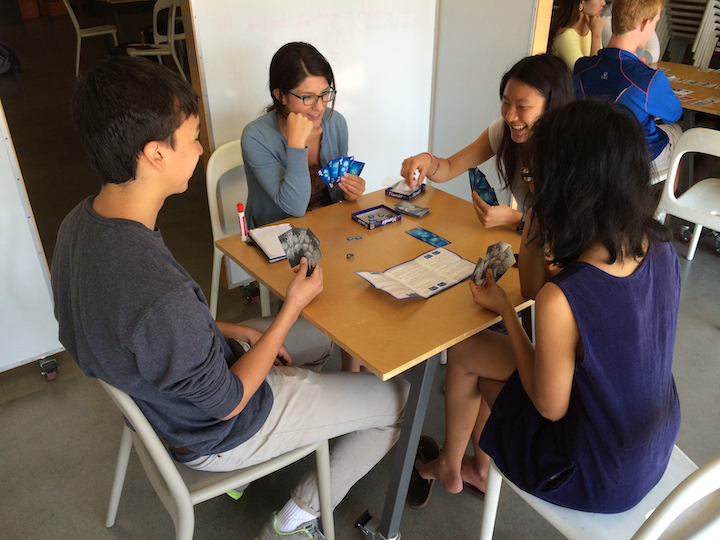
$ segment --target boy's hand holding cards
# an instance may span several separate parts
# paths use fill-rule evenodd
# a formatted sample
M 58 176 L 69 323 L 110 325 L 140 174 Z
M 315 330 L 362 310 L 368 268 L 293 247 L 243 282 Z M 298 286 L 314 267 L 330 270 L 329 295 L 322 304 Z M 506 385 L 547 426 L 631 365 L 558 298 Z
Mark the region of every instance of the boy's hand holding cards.
M 499 203 L 494 190 L 488 182 L 485 175 L 476 167 L 474 168 L 468 169 L 471 189 L 478 194 L 483 201 L 492 206 L 498 206 Z
M 278 237 L 292 269 L 299 264 L 302 257 L 306 257 L 308 264 L 307 276 L 310 276 L 319 262 L 322 256 L 319 246 L 320 242 L 316 236 L 310 229 L 304 228 L 292 228 L 292 229 L 278 236 Z
M 364 166 L 364 163 L 357 161 L 356 162 L 352 156 L 348 157 L 342 156 L 332 160 L 320 169 L 317 173 L 330 188 L 335 187 L 346 172 L 347 173 L 359 176 Z
M 486 253 L 485 258 L 480 258 L 477 263 L 475 270 L 472 276 L 473 281 L 480 287 L 485 283 L 487 270 L 488 268 L 492 269 L 495 281 L 497 281 L 503 276 L 505 272 L 515 264 L 515 258 L 512 250 L 512 246 L 501 241 L 488 247 Z

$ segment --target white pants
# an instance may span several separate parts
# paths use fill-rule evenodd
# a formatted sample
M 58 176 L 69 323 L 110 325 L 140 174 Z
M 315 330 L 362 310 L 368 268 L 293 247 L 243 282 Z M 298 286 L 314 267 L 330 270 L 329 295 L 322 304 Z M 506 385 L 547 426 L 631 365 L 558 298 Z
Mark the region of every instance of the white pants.
M 398 439 L 409 388 L 407 382 L 399 378 L 384 382 L 371 373 L 316 372 L 296 367 L 272 367 L 266 379 L 272 389 L 273 405 L 269 416 L 260 430 L 247 441 L 230 451 L 201 457 L 186 464 L 191 468 L 208 471 L 222 471 L 235 470 L 260 463 L 299 447 L 324 439 L 338 438 L 331 449 L 330 460 L 333 508 L 337 506 L 354 484 L 368 472 L 392 447 Z M 316 474 L 314 470 L 304 476 L 291 493 L 293 500 L 304 510 L 314 515 L 320 514 Z M 285 344 L 294 360 L 293 351 L 301 355 L 296 342 L 292 343 L 289 335 Z
M 670 124 L 658 124 L 657 128 L 661 129 L 668 135 L 669 141 L 661 153 L 652 161 L 657 171 L 662 171 L 670 167 L 671 160 L 677 140 L 679 139 L 683 132 L 682 127 L 676 123 Z

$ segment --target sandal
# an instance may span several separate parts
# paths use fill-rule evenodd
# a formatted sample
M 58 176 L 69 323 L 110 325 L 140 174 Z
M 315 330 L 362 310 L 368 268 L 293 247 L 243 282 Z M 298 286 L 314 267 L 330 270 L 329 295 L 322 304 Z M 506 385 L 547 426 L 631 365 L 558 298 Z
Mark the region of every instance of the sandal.
M 421 477 L 416 467 L 414 465 L 408 489 L 407 502 L 410 507 L 416 509 L 424 508 L 428 503 L 435 480 L 427 480 Z M 439 448 L 436 442 L 429 436 L 424 435 L 420 437 L 416 458 L 424 464 L 439 458 Z
M 484 500 L 485 493 L 475 486 L 467 482 L 463 482 L 464 491 L 465 491 L 476 497 L 481 500 Z

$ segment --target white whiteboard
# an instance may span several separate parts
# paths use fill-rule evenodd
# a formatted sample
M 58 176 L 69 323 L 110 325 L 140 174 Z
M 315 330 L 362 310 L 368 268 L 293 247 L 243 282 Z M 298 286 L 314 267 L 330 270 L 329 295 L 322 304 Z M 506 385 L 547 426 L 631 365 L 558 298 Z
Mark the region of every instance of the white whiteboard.
M 333 69 L 338 91 L 335 106 L 347 119 L 349 130 L 349 153 L 367 164 L 363 172 L 368 192 L 380 189 L 384 178 L 389 175 L 398 176 L 401 162 L 406 157 L 428 147 L 436 21 L 436 0 L 310 0 L 295 2 L 284 0 L 190 0 L 201 75 L 203 79 L 207 114 L 213 149 L 228 141 L 240 138 L 244 125 L 258 117 L 271 100 L 268 87 L 268 72 L 272 56 L 283 44 L 293 41 L 310 42 L 327 58 Z
M 398 176 L 402 159 L 427 148 L 429 142 L 437 0 L 345 0 L 289 2 L 285 0 L 190 0 L 194 31 L 212 149 L 232 140 L 239 139 L 245 125 L 259 116 L 270 102 L 268 71 L 272 56 L 284 44 L 293 41 L 304 41 L 312 44 L 327 58 L 333 69 L 338 93 L 334 107 L 346 117 L 349 129 L 349 154 L 366 164 L 362 175 L 368 192 L 380 189 L 386 176 Z M 230 287 L 246 281 L 248 277 L 236 263 L 228 262 Z M 223 222 L 227 234 L 240 232 L 235 214 Z
M 0 372 L 63 350 L 58 340 L 58 327 L 53 312 L 53 304 L 47 265 L 27 197 L 9 132 L 3 108 L 0 101 L 0 132 L 2 139 L 0 156 Z

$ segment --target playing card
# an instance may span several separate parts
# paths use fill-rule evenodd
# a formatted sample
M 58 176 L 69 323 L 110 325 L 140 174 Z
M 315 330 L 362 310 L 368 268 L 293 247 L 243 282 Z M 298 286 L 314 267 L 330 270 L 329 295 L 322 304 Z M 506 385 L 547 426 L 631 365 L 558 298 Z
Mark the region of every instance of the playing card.
M 712 104 L 710 101 L 704 100 L 702 101 L 698 101 L 692 104 L 695 106 L 700 107 L 704 107 L 708 106 Z
M 328 163 L 328 165 L 330 172 L 330 178 L 333 182 L 337 180 L 339 176 L 339 170 L 340 164 L 343 158 L 339 157 L 332 160 Z
M 429 208 L 413 204 L 406 201 L 400 201 L 394 205 L 395 210 L 404 214 L 409 215 L 413 217 L 421 218 L 429 212 Z
M 320 241 L 310 229 L 304 228 L 294 228 L 281 234 L 278 238 L 286 254 L 289 264 L 293 268 L 299 264 L 302 257 L 306 257 L 308 264 L 307 276 L 310 276 L 322 257 L 322 254 L 319 247 Z
M 357 161 L 353 161 L 350 165 L 347 171 L 348 173 L 359 176 L 360 175 L 365 164 L 365 163 Z
M 478 286 L 482 286 L 486 280 L 485 276 L 488 268 L 492 269 L 494 278 L 496 282 L 503 276 L 505 272 L 515 264 L 515 258 L 512 251 L 512 246 L 501 241 L 492 245 L 487 248 L 485 258 L 480 258 L 477 263 L 472 279 Z
M 488 204 L 494 206 L 499 205 L 495 192 L 488 182 L 485 175 L 476 167 L 468 170 L 471 188 L 474 191 Z
M 338 178 L 342 177 L 348 170 L 354 158 L 352 156 L 350 157 L 344 157 L 340 158 L 341 160 L 339 167 L 338 176 Z
M 446 239 L 441 237 L 436 234 L 429 231 L 425 229 L 419 227 L 406 231 L 406 233 L 427 243 L 435 247 L 441 247 L 452 243 Z

